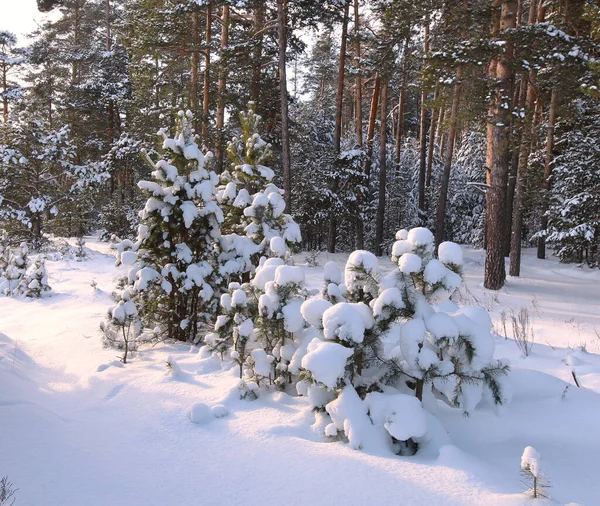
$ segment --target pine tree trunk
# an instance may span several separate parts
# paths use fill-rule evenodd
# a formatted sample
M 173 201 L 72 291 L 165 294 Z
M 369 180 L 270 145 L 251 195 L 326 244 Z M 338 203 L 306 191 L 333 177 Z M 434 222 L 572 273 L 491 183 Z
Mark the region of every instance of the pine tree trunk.
M 224 119 L 226 96 L 225 98 L 226 88 L 227 66 L 226 59 L 227 47 L 229 43 L 229 27 L 230 11 L 229 6 L 224 5 L 222 11 L 221 24 L 222 22 L 220 64 L 219 72 L 217 105 L 216 126 L 217 140 L 215 148 L 216 153 L 216 169 L 217 173 L 221 173 L 223 169 L 224 157 Z
M 340 154 L 341 144 L 342 115 L 345 67 L 349 5 L 347 0 L 344 7 L 344 12 L 338 71 L 338 77 L 336 101 L 335 127 L 334 134 L 334 153 L 336 157 Z M 334 210 L 330 214 L 330 218 L 328 238 L 328 252 L 335 253 L 337 230 L 337 217 Z M 339 186 L 339 179 L 336 174 L 333 183 L 333 194 L 337 193 Z
M 395 143 L 395 170 L 397 174 L 399 171 L 403 128 L 405 103 L 406 87 L 405 88 L 406 81 L 406 75 L 408 54 L 409 38 L 407 37 L 405 41 L 401 69 L 401 80 L 399 96 L 398 109 L 397 123 Z
M 524 74 L 524 84 L 526 88 L 525 103 L 525 115 L 524 124 L 521 129 L 521 136 L 516 177 L 516 183 L 512 208 L 512 221 L 510 241 L 510 256 L 509 275 L 514 276 L 520 276 L 521 258 L 521 240 L 523 224 L 524 205 L 525 179 L 528 167 L 528 162 L 535 132 L 535 109 L 536 93 L 535 89 L 536 73 L 532 70 L 528 75 Z M 536 0 L 531 1 L 528 21 L 529 25 L 535 23 L 537 14 L 537 5 Z
M 436 120 L 437 110 L 435 105 L 432 111 L 430 126 L 429 136 L 428 151 L 427 161 L 426 178 L 426 185 L 428 188 L 431 184 L 432 174 L 433 157 L 435 140 Z M 439 85 L 436 84 L 434 95 L 434 104 L 437 104 L 437 101 L 439 97 Z
M 484 288 L 498 290 L 503 286 L 506 277 L 504 255 L 504 227 L 503 223 L 506 218 L 506 201 L 509 167 L 509 153 L 512 92 L 512 42 L 507 41 L 504 54 L 494 58 L 490 68 L 490 77 L 496 81 L 488 111 L 487 142 L 487 152 L 486 161 L 488 173 L 488 187 L 486 195 L 486 234 L 487 244 L 484 280 Z M 496 37 L 515 27 L 517 3 L 513 0 L 494 0 L 491 6 L 495 9 L 500 7 L 500 22 L 494 22 L 494 31 L 492 35 Z M 510 104 L 506 108 L 503 104 Z
M 200 30 L 200 15 L 198 11 L 194 11 L 192 14 L 192 49 L 191 56 L 190 79 L 190 108 L 193 113 L 193 119 L 196 130 L 200 119 L 199 116 L 199 67 L 200 53 L 199 55 L 200 38 L 199 34 Z
M 381 86 L 379 73 L 376 73 L 370 109 L 369 120 L 367 135 L 367 145 L 365 165 L 365 169 L 364 171 L 368 179 L 370 179 L 371 165 L 371 161 L 373 149 L 373 142 L 379 97 L 380 86 Z
M 2 68 L 2 74 L 3 96 L 2 100 L 3 102 L 3 124 L 6 126 L 8 123 L 8 116 L 9 112 L 8 107 L 8 98 L 7 94 L 8 88 L 7 75 L 8 71 L 8 67 L 7 62 L 3 61 L 1 62 Z M 8 135 L 5 129 L 5 137 Z
M 443 173 L 436 217 L 435 233 L 436 243 L 438 246 L 444 239 L 444 225 L 446 214 L 447 196 L 450 178 L 451 167 L 458 126 L 458 118 L 462 89 L 463 66 L 459 65 L 456 72 L 456 77 L 452 105 L 450 113 L 450 123 L 448 133 L 448 141 L 444 161 Z M 432 148 L 429 152 L 432 153 Z
M 544 172 L 544 178 L 542 184 L 541 226 L 541 231 L 546 231 L 548 224 L 548 218 L 546 214 L 549 206 L 550 180 L 552 172 L 552 165 L 554 142 L 554 134 L 558 105 L 558 88 L 554 87 L 551 93 L 551 98 L 548 122 Z M 545 237 L 543 236 L 538 239 L 537 250 L 537 259 L 545 259 L 546 253 L 546 244 Z
M 202 127 L 202 139 L 205 144 L 209 144 L 209 131 L 208 127 L 209 123 L 209 110 L 210 88 L 210 58 L 212 34 L 212 4 L 208 3 L 206 7 L 205 46 L 205 58 L 203 100 Z
M 363 119 L 362 102 L 362 77 L 360 73 L 361 57 L 360 34 L 359 0 L 354 0 L 354 14 L 355 58 L 355 67 L 357 70 L 355 80 L 355 124 L 357 143 L 360 150 L 363 146 L 363 140 L 362 123 Z M 359 201 L 356 221 L 357 243 L 357 249 L 364 249 L 364 228 L 361 213 L 363 203 Z
M 287 43 L 286 28 L 287 6 L 286 0 L 277 0 L 278 18 L 278 35 L 279 57 L 279 81 L 281 109 L 281 129 L 282 151 L 283 184 L 284 188 L 284 198 L 286 205 L 286 211 L 291 214 L 292 210 L 291 188 L 291 158 L 289 136 L 289 123 L 286 70 L 286 55 Z
M 385 215 L 386 187 L 386 152 L 387 132 L 386 127 L 387 107 L 388 83 L 386 80 L 382 86 L 381 98 L 380 127 L 379 170 L 379 187 L 378 204 L 376 224 L 375 253 L 378 257 L 382 255 L 384 224 Z
M 263 46 L 263 31 L 265 16 L 265 7 L 260 1 L 254 9 L 255 22 L 254 23 L 254 36 L 257 40 L 256 41 L 252 56 L 253 64 L 250 93 L 250 100 L 255 103 L 257 107 L 260 93 L 261 79 L 262 52 Z
M 423 219 L 425 215 L 425 193 L 426 171 L 426 158 L 427 148 L 426 144 L 427 126 L 427 111 L 426 107 L 427 93 L 424 83 L 422 87 L 421 98 L 419 146 L 420 152 L 419 174 L 418 183 L 418 207 L 421 214 L 421 219 Z M 429 36 L 430 32 L 429 21 L 426 22 L 424 33 L 424 55 L 427 55 L 429 51 Z

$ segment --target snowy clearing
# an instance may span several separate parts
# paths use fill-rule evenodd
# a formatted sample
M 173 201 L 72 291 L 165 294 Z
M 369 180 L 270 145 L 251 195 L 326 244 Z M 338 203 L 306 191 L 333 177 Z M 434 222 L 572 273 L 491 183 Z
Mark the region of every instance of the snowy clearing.
M 597 504 L 600 488 L 596 473 L 600 441 L 597 425 L 600 415 L 600 272 L 548 260 L 537 260 L 533 251 L 525 251 L 522 278 L 510 278 L 499 293 L 482 289 L 483 252 L 465 249 L 465 282 L 460 295 L 470 304 L 489 309 L 497 332 L 495 357 L 510 359 L 512 400 L 499 414 L 486 402 L 468 417 L 426 394 L 423 405 L 442 422 L 433 428 L 433 440 L 414 457 L 398 457 L 379 441 L 371 441 L 360 452 L 341 442 L 329 443 L 312 427 L 316 419 L 306 398 L 279 392 L 263 393 L 255 402 L 238 399 L 236 369 L 189 345 L 163 344 L 136 353 L 127 365 L 120 364 L 117 350 L 103 348 L 98 325 L 111 301 L 109 295 L 126 267 L 114 268 L 114 256 L 106 244 L 87 238 L 91 258 L 79 263 L 73 260 L 46 261 L 53 296 L 38 300 L 0 297 L 0 475 L 8 475 L 18 489 L 17 506 L 268 504 L 275 501 L 286 504 L 493 505 L 530 504 L 519 474 L 523 449 L 532 445 L 541 455 L 541 465 L 551 485 L 549 504 Z M 530 356 L 524 359 L 512 338 L 510 311 L 518 312 L 525 305 L 536 337 Z M 342 270 L 348 255 L 321 253 L 318 267 L 305 267 L 308 289 L 320 289 L 326 261 L 334 260 Z M 502 311 L 507 317 L 508 340 L 504 338 Z M 305 266 L 303 254 L 296 256 L 296 265 Z M 388 259 L 379 259 L 381 267 L 393 266 Z

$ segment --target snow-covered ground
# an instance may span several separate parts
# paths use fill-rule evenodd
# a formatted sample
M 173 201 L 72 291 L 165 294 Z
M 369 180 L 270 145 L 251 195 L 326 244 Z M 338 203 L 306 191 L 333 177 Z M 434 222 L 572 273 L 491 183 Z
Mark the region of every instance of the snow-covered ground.
M 497 332 L 496 357 L 511 360 L 512 402 L 499 413 L 485 404 L 466 419 L 460 412 L 430 398 L 427 406 L 444 424 L 437 438 L 442 444 L 411 457 L 398 457 L 386 448 L 370 447 L 359 452 L 340 442 L 326 443 L 311 427 L 315 419 L 306 399 L 278 392 L 263 394 L 257 401 L 238 400 L 236 370 L 204 355 L 197 347 L 169 344 L 143 350 L 124 366 L 119 363 L 116 350 L 102 348 L 98 324 L 111 302 L 109 297 L 119 273 L 107 245 L 88 238 L 91 258 L 83 262 L 64 260 L 47 262 L 53 296 L 39 300 L 0 298 L 0 476 L 8 475 L 18 489 L 16 506 L 219 505 L 307 504 L 374 505 L 508 505 L 529 503 L 520 475 L 521 453 L 530 444 L 542 454 L 542 465 L 551 484 L 551 504 L 599 504 L 600 491 L 598 475 L 600 400 L 600 272 L 536 259 L 533 251 L 525 251 L 522 278 L 511 278 L 498 294 L 482 289 L 483 251 L 465 250 L 465 282 L 460 294 L 465 303 L 485 307 L 492 314 Z M 524 359 L 512 338 L 510 312 L 527 306 L 536 336 L 531 355 Z M 309 289 L 320 287 L 323 267 L 306 268 Z M 199 402 L 227 416 L 219 418 L 198 408 L 194 412 L 201 423 L 190 422 L 190 409 Z M 347 255 L 320 255 L 320 265 L 331 259 L 343 266 Z M 165 366 L 169 354 L 182 370 L 176 375 Z M 508 340 L 504 338 L 501 312 L 507 315 Z M 572 372 L 580 383 L 576 388 Z M 392 263 L 382 260 L 384 268 Z

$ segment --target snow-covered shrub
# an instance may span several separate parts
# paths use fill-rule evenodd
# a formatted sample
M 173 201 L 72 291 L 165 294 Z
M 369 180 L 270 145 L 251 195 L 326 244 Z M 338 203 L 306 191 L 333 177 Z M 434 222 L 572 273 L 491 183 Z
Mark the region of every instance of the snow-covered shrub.
M 85 250 L 85 242 L 83 238 L 84 237 L 78 237 L 76 241 L 76 245 L 75 256 L 78 262 L 80 262 L 84 261 L 87 257 L 88 256 Z
M 324 265 L 324 282 L 321 294 L 322 298 L 331 302 L 332 303 L 336 303 L 345 301 L 346 287 L 343 281 L 342 273 L 336 263 L 331 260 Z
M 145 326 L 157 329 L 160 336 L 185 341 L 199 341 L 201 325 L 211 319 L 217 309 L 219 289 L 223 281 L 218 274 L 217 258 L 219 253 L 220 225 L 224 218 L 215 198 L 218 179 L 215 173 L 205 167 L 206 156 L 201 152 L 192 133 L 190 112 L 179 112 L 179 129 L 172 139 L 162 129 L 158 132 L 163 138 L 164 156 L 155 163 L 146 156 L 153 169 L 153 181 L 139 181 L 138 186 L 148 197 L 145 207 L 140 213 L 141 222 L 136 243 L 124 241 L 117 249 L 117 266 L 121 263 L 130 266 L 127 278 L 129 293 Z
M 526 482 L 530 487 L 527 492 L 531 494 L 533 498 L 543 498 L 547 497 L 545 490 L 549 485 L 542 470 L 541 463 L 542 458 L 540 453 L 530 446 L 529 446 L 524 449 L 521 459 L 521 474 Z
M 384 275 L 378 269 L 377 258 L 368 252 L 357 251 L 350 255 L 345 270 L 346 302 L 339 302 L 324 298 L 304 302 L 302 315 L 318 334 L 308 345 L 301 361 L 299 392 L 315 399 L 313 407 L 326 409 L 334 425 L 325 430 L 328 435 L 344 435 L 356 448 L 361 446 L 361 427 L 379 426 L 388 432 L 393 441 L 403 443 L 401 450 L 412 447 L 426 434 L 425 416 L 419 403 L 428 392 L 427 387 L 437 397 L 467 413 L 471 412 L 487 393 L 494 403 L 501 404 L 507 400 L 499 378 L 509 370 L 506 364 L 493 360 L 494 345 L 489 314 L 480 308 L 458 307 L 449 298 L 461 285 L 462 251 L 458 245 L 448 242 L 440 244 L 435 258 L 434 237 L 428 229 L 418 228 L 398 232 L 391 256 L 398 268 Z M 334 399 L 323 404 L 327 391 Z M 365 426 L 367 413 L 372 423 Z M 405 396 L 416 397 L 414 401 L 407 400 Z
M 220 271 L 223 276 L 239 280 L 244 274 L 247 281 L 258 265 L 262 256 L 274 256 L 289 260 L 290 248 L 301 241 L 299 228 L 290 215 L 284 213 L 285 207 L 282 190 L 272 183 L 274 171 L 265 165 L 272 156 L 271 145 L 264 141 L 259 134 L 261 118 L 254 111 L 254 104 L 250 102 L 248 111 L 240 113 L 242 132 L 241 138 L 234 138 L 228 145 L 228 155 L 231 161 L 231 168 L 221 174 L 221 185 L 216 196 L 224 216 L 222 231 L 221 245 L 223 252 L 220 258 L 221 266 Z
M 26 243 L 21 243 L 17 249 L 13 249 L 7 248 L 5 251 L 6 265 L 0 281 L 0 288 L 5 295 L 11 296 L 20 293 L 20 289 L 27 269 L 28 259 L 28 247 Z
M 20 283 L 19 292 L 27 297 L 34 298 L 41 298 L 46 293 L 51 291 L 51 288 L 48 283 L 48 276 L 45 265 L 45 259 L 39 256 L 28 268 Z
M 100 323 L 100 328 L 103 333 L 103 342 L 106 347 L 112 347 L 123 350 L 122 363 L 127 363 L 128 355 L 130 351 L 136 351 L 139 345 L 150 341 L 153 336 L 142 333 L 142 323 L 139 316 L 135 302 L 132 298 L 129 290 L 124 290 L 119 297 L 116 305 L 108 309 L 105 320 Z

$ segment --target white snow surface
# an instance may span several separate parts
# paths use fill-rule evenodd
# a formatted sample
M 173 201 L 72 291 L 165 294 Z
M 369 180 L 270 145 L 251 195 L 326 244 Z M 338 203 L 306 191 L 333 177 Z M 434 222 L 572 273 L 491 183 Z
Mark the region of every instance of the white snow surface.
M 600 329 L 600 272 L 563 264 L 554 259 L 536 260 L 534 250 L 524 250 L 522 277 L 509 279 L 502 291 L 492 292 L 482 289 L 484 252 L 463 249 L 466 287 L 460 289 L 459 305 L 476 303 L 489 311 L 496 332 L 494 357 L 511 360 L 510 383 L 513 401 L 498 413 L 484 401 L 468 417 L 437 400 L 429 389 L 424 390 L 428 432 L 432 434 L 415 457 L 397 457 L 386 443 L 366 431 L 369 416 L 349 391 L 342 406 L 328 405 L 330 413 L 352 410 L 351 445 L 340 441 L 325 445 L 325 425 L 317 430 L 309 399 L 291 392 L 261 391 L 256 401 L 239 400 L 237 368 L 209 356 L 201 349 L 182 344 L 163 344 L 134 353 L 125 366 L 118 361 L 119 351 L 102 347 L 97 325 L 108 309 L 117 278 L 127 274 L 128 266 L 114 268 L 114 256 L 107 245 L 87 236 L 86 243 L 94 255 L 80 264 L 67 260 L 45 262 L 54 295 L 39 300 L 0 297 L 0 471 L 18 487 L 16 506 L 129 506 L 266 504 L 283 501 L 287 504 L 402 505 L 531 505 L 519 474 L 523 449 L 531 445 L 543 456 L 544 471 L 552 479 L 552 503 L 539 500 L 540 504 L 596 504 L 600 489 L 596 470 L 600 444 L 596 429 L 600 418 L 600 343 L 595 331 Z M 513 338 L 509 322 L 505 339 L 500 314 L 528 306 L 535 330 L 535 342 L 529 358 L 522 358 Z M 321 289 L 324 267 L 303 267 L 308 289 Z M 201 425 L 190 421 L 191 408 L 200 403 L 208 407 L 211 414 Z M 333 261 L 342 269 L 348 255 L 322 255 L 321 262 Z M 174 358 L 181 372 L 173 376 L 166 374 L 166 357 Z M 378 259 L 382 272 L 395 268 L 388 259 Z M 482 327 L 486 323 L 474 314 L 467 315 Z M 303 255 L 296 256 L 296 265 L 303 265 Z M 574 386 L 573 371 L 582 387 Z M 277 469 L 277 480 L 267 469 Z

